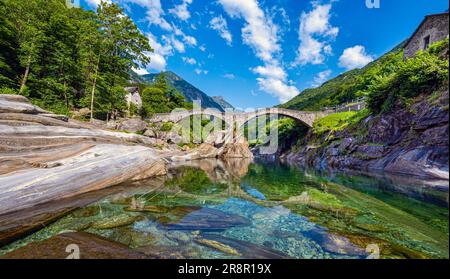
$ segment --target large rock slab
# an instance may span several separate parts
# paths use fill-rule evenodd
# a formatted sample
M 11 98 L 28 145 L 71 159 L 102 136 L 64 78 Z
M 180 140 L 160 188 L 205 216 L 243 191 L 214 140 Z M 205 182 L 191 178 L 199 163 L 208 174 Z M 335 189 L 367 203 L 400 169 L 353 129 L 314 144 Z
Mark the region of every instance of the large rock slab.
M 77 156 L 67 158 L 51 162 L 54 167 L 46 168 L 35 168 L 22 170 L 0 176 L 0 214 L 27 208 L 53 200 L 65 198 L 91 191 L 100 189 L 132 179 L 142 179 L 153 176 L 166 174 L 166 166 L 164 161 L 160 159 L 157 153 L 151 149 L 141 146 L 129 146 L 102 144 L 91 148 Z
M 143 132 L 147 129 L 148 125 L 146 122 L 140 119 L 136 118 L 132 118 L 130 119 L 126 119 L 121 122 L 117 125 L 117 129 L 135 133 L 136 132 Z
M 38 107 L 31 104 L 28 99 L 22 96 L 18 95 L 12 95 L 0 94 L 0 113 L 24 113 L 37 114 L 41 113 L 46 114 L 50 113 Z
M 0 258 L 5 259 L 65 259 L 75 254 L 71 248 L 77 246 L 79 253 L 79 259 L 143 259 L 148 258 L 145 254 L 131 249 L 125 245 L 108 240 L 99 236 L 83 232 L 78 232 L 74 233 L 65 233 L 54 236 L 44 241 L 34 242 L 2 256 Z
M 25 126 L 17 126 L 1 125 L 0 123 L 0 129 L 2 137 L 41 137 L 52 138 L 59 137 L 57 138 L 67 137 L 74 138 L 89 137 L 93 139 L 103 140 L 104 141 L 129 142 L 147 144 L 151 145 L 153 143 L 146 137 L 134 134 L 123 133 L 97 129 L 76 128 L 56 126 L 29 125 Z

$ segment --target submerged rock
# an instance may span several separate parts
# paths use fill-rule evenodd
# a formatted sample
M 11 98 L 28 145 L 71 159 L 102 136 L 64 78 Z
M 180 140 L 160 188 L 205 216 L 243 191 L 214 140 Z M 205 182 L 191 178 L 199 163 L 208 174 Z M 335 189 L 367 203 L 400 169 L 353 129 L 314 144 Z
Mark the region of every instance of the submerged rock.
M 382 225 L 378 224 L 359 223 L 358 223 L 355 224 L 356 227 L 366 231 L 382 233 L 383 232 L 389 232 L 389 229 Z
M 156 206 L 148 205 L 150 206 L 134 207 L 131 206 L 124 209 L 125 211 L 138 212 L 143 212 L 160 213 L 166 213 L 170 210 L 169 209 L 168 207 L 160 206 Z
M 79 252 L 79 259 L 144 259 L 148 257 L 145 254 L 131 249 L 124 245 L 89 233 L 81 232 L 75 233 L 66 233 L 57 235 L 43 241 L 33 242 L 27 245 L 0 257 L 4 259 L 64 259 L 76 253 L 75 251 L 70 248 L 77 247 Z
M 202 239 L 196 239 L 195 242 L 196 242 L 203 245 L 214 248 L 215 249 L 224 253 L 236 256 L 241 256 L 241 255 L 238 251 L 231 247 L 220 242 L 214 240 Z
M 72 214 L 73 216 L 78 218 L 83 217 L 89 217 L 97 215 L 100 211 L 100 208 L 97 206 L 92 206 L 84 208 L 74 211 Z
M 183 218 L 177 222 L 171 222 L 166 225 L 168 229 L 179 230 L 190 230 L 213 231 L 217 231 L 224 230 L 228 228 L 239 226 L 245 226 L 250 224 L 250 221 L 247 219 L 238 215 L 225 213 L 221 211 L 207 208 L 203 208 L 201 209 L 190 213 Z
M 283 253 L 264 246 L 259 245 L 249 242 L 231 238 L 225 237 L 215 234 L 206 234 L 202 236 L 204 240 L 214 241 L 220 243 L 221 245 L 225 245 L 231 248 L 240 254 L 242 258 L 255 259 L 286 259 L 291 257 Z
M 367 255 L 366 250 L 359 247 L 354 244 L 348 239 L 344 237 L 338 235 L 332 234 L 324 234 L 321 245 L 326 251 L 339 254 L 346 255 L 350 255 L 363 256 Z
M 131 216 L 126 214 L 123 214 L 116 216 L 102 220 L 96 222 L 92 224 L 92 228 L 99 229 L 109 229 L 126 226 L 130 225 L 137 221 L 142 219 L 142 217 L 140 216 Z

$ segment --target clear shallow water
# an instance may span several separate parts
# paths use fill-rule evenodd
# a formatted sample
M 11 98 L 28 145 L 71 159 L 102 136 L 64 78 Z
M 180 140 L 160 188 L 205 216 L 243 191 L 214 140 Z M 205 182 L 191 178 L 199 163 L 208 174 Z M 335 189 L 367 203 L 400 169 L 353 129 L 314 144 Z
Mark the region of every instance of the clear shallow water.
M 105 237 L 152 256 L 175 258 L 366 258 L 378 250 L 381 258 L 448 258 L 448 182 L 443 183 L 420 181 L 402 177 L 370 177 L 359 174 L 331 173 L 321 174 L 271 162 L 253 163 L 240 159 L 227 161 L 207 160 L 192 162 L 190 166 L 174 166 L 166 178 L 129 183 L 123 192 L 105 197 L 95 203 L 76 210 L 47 227 L 21 240 L 2 248 L 0 254 L 13 250 L 28 243 L 45 239 L 63 231 L 84 231 Z

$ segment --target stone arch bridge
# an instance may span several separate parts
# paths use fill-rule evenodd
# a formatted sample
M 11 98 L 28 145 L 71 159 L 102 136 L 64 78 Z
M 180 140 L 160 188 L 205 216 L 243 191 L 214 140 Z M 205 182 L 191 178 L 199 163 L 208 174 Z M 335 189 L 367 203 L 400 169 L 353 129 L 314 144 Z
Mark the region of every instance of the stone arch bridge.
M 188 117 L 196 115 L 209 116 L 223 120 L 230 127 L 237 127 L 239 128 L 243 126 L 249 121 L 258 117 L 268 115 L 276 115 L 288 117 L 296 120 L 304 124 L 309 127 L 312 127 L 315 120 L 327 116 L 335 111 L 301 111 L 279 108 L 264 108 L 266 109 L 261 109 L 251 112 L 223 112 L 213 109 L 190 110 L 190 111 L 185 110 L 171 113 L 161 113 L 153 115 L 152 117 L 148 119 L 151 123 L 170 122 L 177 123 Z

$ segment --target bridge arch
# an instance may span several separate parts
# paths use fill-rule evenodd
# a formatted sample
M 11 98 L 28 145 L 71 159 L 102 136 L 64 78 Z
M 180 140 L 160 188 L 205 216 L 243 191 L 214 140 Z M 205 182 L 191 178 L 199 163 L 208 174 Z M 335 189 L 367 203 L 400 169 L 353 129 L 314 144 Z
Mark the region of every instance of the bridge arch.
M 298 111 L 286 109 L 278 108 L 269 108 L 267 109 L 263 109 L 252 112 L 250 112 L 240 115 L 238 120 L 236 121 L 238 125 L 237 125 L 240 129 L 247 123 L 252 120 L 261 116 L 268 115 L 276 115 L 288 117 L 302 123 L 310 128 L 313 126 L 315 120 L 319 118 L 323 117 L 328 114 L 324 112 L 312 112 Z
M 243 128 L 243 126 L 251 120 L 264 115 L 279 115 L 289 117 L 302 123 L 311 128 L 313 125 L 315 120 L 323 117 L 329 114 L 328 112 L 313 112 L 301 111 L 279 108 L 269 108 L 265 109 L 262 109 L 251 112 L 230 112 L 224 113 L 214 109 L 190 110 L 191 111 L 184 110 L 176 112 L 156 114 L 148 120 L 151 122 L 171 122 L 178 123 L 189 116 L 202 115 L 211 116 L 225 122 L 228 127 L 235 127 L 239 129 Z

